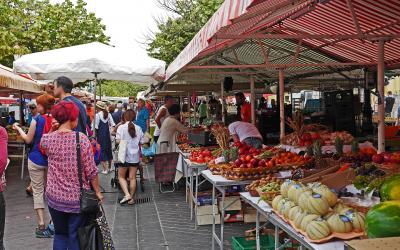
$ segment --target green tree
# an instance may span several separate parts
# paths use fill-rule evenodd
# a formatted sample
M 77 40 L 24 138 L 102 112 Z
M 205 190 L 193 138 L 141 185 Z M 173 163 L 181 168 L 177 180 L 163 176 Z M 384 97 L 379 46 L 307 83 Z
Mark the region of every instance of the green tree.
M 101 23 L 101 19 L 97 18 L 93 13 L 89 13 L 86 9 L 86 3 L 82 0 L 78 0 L 74 5 L 71 0 L 66 0 L 61 3 L 52 4 L 47 0 L 0 0 L 0 63 L 11 66 L 15 54 L 23 54 L 59 48 L 87 43 L 97 41 L 105 43 L 109 42 L 109 38 L 104 33 L 106 27 Z
M 169 17 L 165 20 L 159 22 L 158 27 L 159 31 L 149 38 L 150 42 L 147 50 L 150 56 L 167 62 L 167 64 L 171 63 L 187 45 L 198 31 L 203 27 L 223 2 L 223 0 L 158 0 L 159 4 L 165 9 L 173 13 L 175 17 Z
M 120 81 L 108 80 L 104 80 L 101 82 L 101 95 L 105 96 L 118 97 L 127 97 L 132 96 L 136 97 L 137 93 L 141 91 L 147 90 L 147 86 L 137 84 L 133 84 L 129 82 Z M 100 87 L 98 86 L 97 85 L 96 91 L 99 96 L 100 94 Z

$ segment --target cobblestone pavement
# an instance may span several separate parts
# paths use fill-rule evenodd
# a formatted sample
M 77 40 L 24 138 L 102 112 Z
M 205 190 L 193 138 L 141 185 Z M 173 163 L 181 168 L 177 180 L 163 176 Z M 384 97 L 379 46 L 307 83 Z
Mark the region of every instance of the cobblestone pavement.
M 165 194 L 160 194 L 154 181 L 153 167 L 145 167 L 145 192 L 138 191 L 138 198 L 150 198 L 151 201 L 133 206 L 120 206 L 117 200 L 123 196 L 117 189 L 113 189 L 110 185 L 110 180 L 114 174 L 101 175 L 101 184 L 105 192 L 105 201 L 104 205 L 108 222 L 112 229 L 115 246 L 117 250 L 130 250 L 134 249 L 147 250 L 168 249 L 172 250 L 179 249 L 211 249 L 211 226 L 201 226 L 194 230 L 194 222 L 190 220 L 190 210 L 188 205 L 185 201 L 185 195 L 184 190 L 179 190 L 173 193 Z M 24 180 L 20 180 L 20 164 L 14 161 L 7 171 L 7 185 L 5 193 L 6 205 L 6 214 L 5 247 L 9 250 L 35 250 L 52 249 L 52 239 L 37 239 L 34 235 L 34 230 L 36 223 L 33 207 L 32 198 L 28 198 L 25 193 L 25 187 L 29 182 L 29 177 L 25 176 Z M 230 241 L 232 236 L 238 236 L 254 225 L 248 224 L 232 223 L 234 224 L 225 224 L 225 242 L 226 249 L 230 249 Z M 49 220 L 48 212 L 46 212 L 47 220 Z

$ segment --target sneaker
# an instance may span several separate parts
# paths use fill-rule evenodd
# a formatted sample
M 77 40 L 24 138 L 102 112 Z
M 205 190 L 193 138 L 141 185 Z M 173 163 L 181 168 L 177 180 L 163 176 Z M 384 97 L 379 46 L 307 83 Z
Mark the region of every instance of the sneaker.
M 36 233 L 35 231 L 36 238 L 53 238 L 53 235 L 48 228 L 43 229 L 39 228 L 36 228 Z
M 50 225 L 49 223 L 46 229 L 53 235 L 55 234 L 55 231 L 54 224 L 50 223 Z

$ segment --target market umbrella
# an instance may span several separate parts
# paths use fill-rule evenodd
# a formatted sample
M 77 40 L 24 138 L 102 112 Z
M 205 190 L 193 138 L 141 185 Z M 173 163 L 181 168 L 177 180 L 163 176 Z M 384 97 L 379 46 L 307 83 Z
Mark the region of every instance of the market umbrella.
M 53 80 L 60 76 L 65 76 L 71 78 L 75 83 L 93 79 L 95 83 L 94 96 L 96 100 L 96 86 L 98 79 L 113 80 L 119 80 L 149 84 L 156 83 L 163 80 L 165 75 L 165 62 L 143 55 L 138 54 L 128 50 L 107 45 L 97 42 L 91 43 L 25 55 L 13 62 L 14 72 L 30 74 L 34 79 L 41 80 Z

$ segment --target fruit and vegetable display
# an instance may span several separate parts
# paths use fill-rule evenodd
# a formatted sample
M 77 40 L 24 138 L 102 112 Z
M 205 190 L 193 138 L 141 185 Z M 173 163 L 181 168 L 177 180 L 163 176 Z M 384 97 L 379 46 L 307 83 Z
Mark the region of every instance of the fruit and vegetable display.
M 327 186 L 317 182 L 311 183 L 305 185 L 299 182 L 287 180 L 280 187 L 280 194 L 273 199 L 272 204 L 273 210 L 283 219 L 289 223 L 299 232 L 306 236 L 311 242 L 318 243 L 325 242 L 333 238 L 348 239 L 359 237 L 363 235 L 365 230 L 365 215 L 343 204 L 338 198 L 337 194 Z
M 206 149 L 204 150 L 200 150 L 192 151 L 190 156 L 189 159 L 191 162 L 199 164 L 206 164 L 215 159 L 216 158 L 212 155 L 212 151 L 208 150 L 210 149 Z
M 367 234 L 369 238 L 394 237 L 400 236 L 400 200 L 389 200 L 391 201 L 386 201 L 378 204 L 371 208 L 368 212 L 366 216 L 366 228 Z
M 229 131 L 227 127 L 218 123 L 216 124 L 214 124 L 211 128 L 211 132 L 214 136 L 217 142 L 221 149 L 228 149 L 229 147 L 229 141 L 230 135 Z

